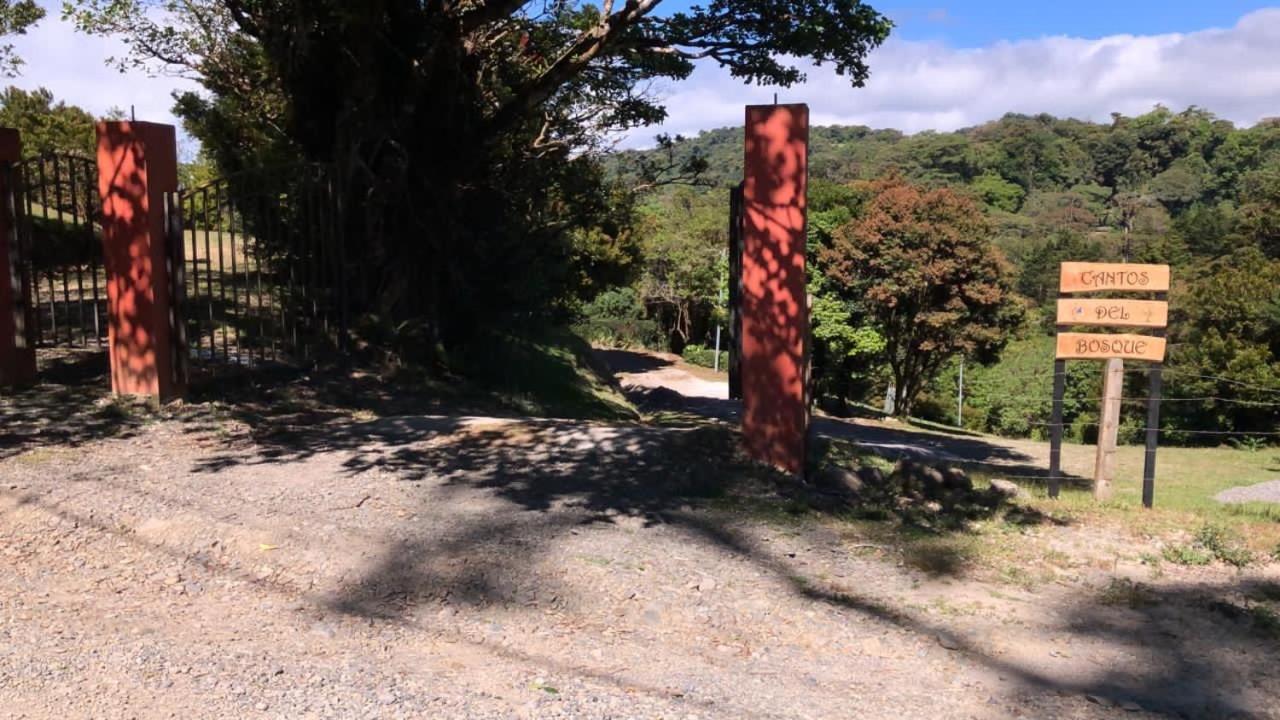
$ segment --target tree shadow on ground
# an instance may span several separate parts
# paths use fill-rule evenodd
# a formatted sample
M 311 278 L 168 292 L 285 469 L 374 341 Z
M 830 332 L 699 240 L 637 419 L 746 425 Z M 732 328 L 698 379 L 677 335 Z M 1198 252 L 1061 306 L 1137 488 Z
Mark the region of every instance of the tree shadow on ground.
M 106 351 L 97 349 L 73 350 L 56 349 L 39 351 L 36 384 L 0 397 L 0 460 L 37 447 L 57 446 L 74 448 L 101 438 L 126 436 L 136 431 L 145 422 L 129 403 L 112 401 Z
M 674 362 L 650 353 L 630 351 L 619 349 L 608 349 L 596 348 L 593 353 L 601 360 L 615 373 L 641 373 L 674 366 Z
M 1267 669 L 1280 657 L 1280 629 L 1272 616 L 1261 616 L 1233 603 L 1214 598 L 1258 596 L 1256 583 L 1244 580 L 1212 586 L 1190 585 L 1161 588 L 1159 596 L 1120 611 L 1093 598 L 1082 598 L 1060 616 L 1054 630 L 1123 647 L 1133 664 L 1099 669 L 1092 678 L 1068 680 L 1054 670 L 1048 657 L 1044 664 L 1011 662 L 980 649 L 984 638 L 956 636 L 948 625 L 845 589 L 830 588 L 822 581 L 801 576 L 782 558 L 720 525 L 701 520 L 690 520 L 716 542 L 788 579 L 793 591 L 806 598 L 887 622 L 927 638 L 943 638 L 964 657 L 1016 680 L 1025 688 L 1086 697 L 1104 707 L 1135 703 L 1140 709 L 1174 717 L 1195 718 L 1259 718 L 1267 716 L 1257 710 L 1270 704 L 1275 698 L 1259 691 L 1273 684 L 1276 673 Z M 1271 659 L 1241 666 L 1239 658 L 1255 657 L 1271 638 Z
M 995 477 L 1012 478 L 1033 486 L 1048 485 L 1049 470 L 1026 453 L 971 433 L 953 434 L 853 421 L 830 417 L 813 417 L 812 432 L 816 437 L 852 442 L 869 454 L 894 462 L 905 460 L 945 464 Z M 707 419 L 738 425 L 741 421 L 741 401 L 700 397 L 688 397 L 668 388 L 624 386 L 626 395 L 641 411 L 656 417 L 661 423 L 678 426 L 697 425 Z M 1064 473 L 1060 480 L 1064 487 L 1088 488 L 1091 481 L 1084 477 Z
M 1084 599 L 1059 619 L 1059 632 L 1084 634 L 1134 649 L 1135 663 L 1090 676 L 1063 679 L 1048 665 L 1015 663 L 983 649 L 982 638 L 955 637 L 951 624 L 830 583 L 776 548 L 761 544 L 744 527 L 760 518 L 744 517 L 733 500 L 752 500 L 779 508 L 811 508 L 813 488 L 742 460 L 732 433 L 718 427 L 686 428 L 609 427 L 557 422 L 520 423 L 452 428 L 451 434 L 364 451 L 346 465 L 351 472 L 375 466 L 407 478 L 434 478 L 446 488 L 468 493 L 479 489 L 504 507 L 475 516 L 460 529 L 441 535 L 423 531 L 393 543 L 357 582 L 332 594 L 325 603 L 333 610 L 368 618 L 395 618 L 424 601 L 443 600 L 480 606 L 520 606 L 531 588 L 546 588 L 547 579 L 536 577 L 537 556 L 582 525 L 625 522 L 642 532 L 662 526 L 761 567 L 782 580 L 794 595 L 851 612 L 850 619 L 873 619 L 929 639 L 943 635 L 967 659 L 1015 680 L 1023 689 L 1095 696 L 1101 702 L 1135 702 L 1147 710 L 1197 717 L 1240 717 L 1247 706 L 1242 694 L 1257 677 L 1222 664 L 1226 657 L 1257 646 L 1248 629 L 1210 617 L 1200 632 L 1175 627 L 1185 612 L 1164 612 L 1161 607 L 1205 606 L 1195 588 L 1162 596 L 1160 604 L 1117 619 L 1115 610 Z M 962 532 L 961 526 L 938 523 L 933 532 Z
M 733 429 L 717 422 L 682 428 L 521 419 L 468 419 L 464 417 L 395 417 L 369 422 L 354 422 L 352 413 L 369 407 L 383 413 L 408 405 L 421 412 L 418 398 L 406 397 L 365 378 L 336 375 L 326 380 L 283 369 L 278 377 L 253 376 L 239 381 L 244 398 L 259 405 L 239 408 L 237 417 L 255 419 L 254 444 L 221 453 L 194 469 L 212 474 L 237 464 L 288 463 L 331 451 L 345 452 L 344 469 L 351 477 L 375 468 L 407 481 L 431 481 L 447 492 L 478 493 L 497 502 L 495 507 L 463 517 L 446 533 L 407 520 L 362 576 L 336 589 L 322 600 L 332 610 L 367 618 L 393 618 L 433 597 L 478 605 L 520 603 L 525 588 L 549 581 L 531 576 L 538 565 L 531 560 L 582 525 L 628 522 L 642 532 L 661 525 L 769 571 L 797 596 L 849 612 L 851 621 L 875 619 L 928 639 L 944 634 L 965 658 L 1017 680 L 1024 687 L 1139 703 L 1146 709 L 1195 717 L 1248 717 L 1250 691 L 1263 680 L 1258 670 L 1243 673 L 1220 658 L 1258 650 L 1249 626 L 1219 613 L 1190 629 L 1178 607 L 1209 607 L 1196 588 L 1162 593 L 1159 604 L 1132 608 L 1126 618 L 1084 600 L 1059 620 L 1062 631 L 1086 634 L 1134 648 L 1134 662 L 1085 679 L 1065 680 L 1045 666 L 1015 663 L 984 650 L 975 638 L 952 637 L 951 626 L 811 575 L 784 552 L 758 543 L 743 526 L 759 520 L 736 511 L 747 504 L 781 512 L 847 513 L 849 503 L 826 488 L 802 483 L 748 462 L 740 453 Z M 963 532 L 963 524 L 941 523 L 928 529 L 935 533 Z M 964 568 L 958 561 L 941 570 L 955 574 Z M 893 522 L 913 523 L 905 513 Z

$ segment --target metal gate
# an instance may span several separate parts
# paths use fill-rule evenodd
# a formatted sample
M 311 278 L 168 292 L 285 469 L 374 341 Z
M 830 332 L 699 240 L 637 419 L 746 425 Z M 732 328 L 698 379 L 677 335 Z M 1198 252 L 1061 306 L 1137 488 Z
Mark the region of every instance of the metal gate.
M 38 347 L 66 346 L 75 347 L 104 346 L 107 337 L 106 312 L 106 281 L 103 261 L 96 160 L 72 154 L 46 154 L 21 161 L 9 168 L 18 240 L 17 247 L 21 268 L 30 283 L 34 341 Z
M 167 202 L 169 217 L 169 245 L 174 267 L 182 269 L 176 285 L 185 338 L 193 361 L 251 365 L 266 361 L 296 361 L 310 358 L 323 346 L 342 346 L 347 320 L 347 268 L 343 255 L 342 205 L 327 165 L 310 165 L 279 170 L 252 170 L 169 195 Z

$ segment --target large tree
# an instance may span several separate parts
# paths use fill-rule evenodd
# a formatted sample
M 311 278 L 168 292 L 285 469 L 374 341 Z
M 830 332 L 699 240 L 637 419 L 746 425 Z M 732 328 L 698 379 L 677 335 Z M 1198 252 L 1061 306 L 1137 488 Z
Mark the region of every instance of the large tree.
M 1021 321 L 1020 307 L 1014 300 L 1004 259 L 989 239 L 988 225 L 980 209 L 970 200 L 946 188 L 927 190 L 893 176 L 871 183 L 872 195 L 857 218 L 835 231 L 830 246 L 820 252 L 829 284 L 847 299 L 859 304 L 884 341 L 884 358 L 892 374 L 897 414 L 908 415 L 921 390 L 948 360 L 961 354 L 979 361 L 992 361 L 1007 341 L 1009 331 Z
M 0 127 L 19 129 L 26 154 L 61 153 L 72 153 L 91 157 L 95 151 L 94 116 L 84 109 L 55 99 L 52 93 L 44 87 L 29 91 L 11 86 L 0 93 Z
M 83 31 L 124 37 L 133 51 L 122 63 L 194 77 L 206 92 L 181 96 L 177 111 L 223 170 L 291 158 L 341 163 L 345 184 L 378 219 L 376 235 L 364 234 L 356 251 L 379 269 L 377 311 L 400 320 L 416 320 L 445 343 L 493 317 L 538 315 L 575 291 L 580 267 L 604 267 L 580 237 L 618 237 L 621 220 L 610 210 L 590 153 L 607 146 L 614 133 L 661 120 L 666 111 L 647 91 L 654 81 L 686 78 L 699 58 L 719 64 L 744 81 L 789 86 L 805 77 L 790 57 L 831 65 L 857 87 L 868 77 L 865 55 L 889 33 L 890 21 L 858 0 L 717 0 L 661 15 L 661 0 L 604 0 L 601 6 L 569 1 L 485 0 L 212 0 L 73 0 L 68 13 Z

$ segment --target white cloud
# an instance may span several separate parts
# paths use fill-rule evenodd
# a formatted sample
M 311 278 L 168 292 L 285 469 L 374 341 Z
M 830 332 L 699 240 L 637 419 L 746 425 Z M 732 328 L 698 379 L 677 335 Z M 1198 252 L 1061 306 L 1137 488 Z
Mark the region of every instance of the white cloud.
M 700 130 L 741 124 L 744 105 L 772 102 L 775 90 L 781 102 L 808 102 L 817 124 L 859 124 L 916 132 L 929 129 L 948 130 L 979 124 L 1008 112 L 1045 113 L 1104 121 L 1112 111 L 1140 114 L 1159 102 L 1174 108 L 1197 104 L 1244 126 L 1280 113 L 1280 8 L 1246 14 L 1233 28 L 1147 36 L 1119 35 L 1096 39 L 1057 37 L 994 44 L 980 49 L 954 49 L 938 43 L 891 41 L 870 56 L 872 76 L 865 88 L 855 90 L 828 68 L 810 68 L 808 84 L 787 89 L 748 87 L 714 66 L 702 65 L 689 80 L 669 88 L 665 94 L 670 116 L 664 126 L 635 130 L 623 145 L 644 146 L 659 132 L 694 134 Z M 12 38 L 17 51 L 26 61 L 22 76 L 11 82 L 26 89 L 44 85 L 61 98 L 96 113 L 133 106 L 138 119 L 173 123 L 171 92 L 176 88 L 193 88 L 193 84 L 170 77 L 149 77 L 138 71 L 122 74 L 104 64 L 106 58 L 122 56 L 127 49 L 120 41 L 82 35 L 58 18 L 59 8 L 50 0 L 48 17 L 27 36 Z
M 1042 113 L 1105 122 L 1113 111 L 1128 114 L 1143 113 L 1159 102 L 1175 109 L 1197 104 L 1241 125 L 1252 125 L 1262 118 L 1280 115 L 1280 9 L 1267 9 L 1244 16 L 1234 28 L 1147 36 L 1120 35 L 1094 39 L 1051 37 L 1015 42 L 1001 42 L 978 49 L 954 49 L 941 44 L 891 40 L 869 57 L 872 76 L 864 88 L 855 90 L 828 68 L 810 68 L 808 84 L 787 89 L 748 87 L 715 66 L 701 65 L 689 80 L 671 88 L 664 96 L 670 117 L 661 128 L 645 128 L 632 133 L 623 145 L 645 147 L 658 132 L 694 134 L 701 130 L 742 124 L 743 105 L 772 102 L 776 91 L 780 102 L 808 102 L 815 124 L 856 124 L 918 132 L 924 130 L 952 130 L 996 119 L 1007 112 Z

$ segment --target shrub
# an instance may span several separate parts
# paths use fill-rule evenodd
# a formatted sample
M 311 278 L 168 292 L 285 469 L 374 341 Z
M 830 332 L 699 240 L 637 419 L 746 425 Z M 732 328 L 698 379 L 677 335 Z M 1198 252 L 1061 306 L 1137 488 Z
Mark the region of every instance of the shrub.
M 30 260 L 34 269 L 38 271 L 50 271 L 58 268 L 90 265 L 94 260 L 95 254 L 100 252 L 100 235 L 96 230 L 92 230 L 83 225 L 76 225 L 56 219 L 39 217 L 31 217 L 30 221 L 32 233 L 31 254 Z
M 1240 538 L 1234 533 L 1219 525 L 1206 524 L 1197 532 L 1196 541 L 1219 560 L 1227 564 L 1240 568 L 1251 564 L 1255 559 L 1252 552 L 1242 545 Z
M 1253 563 L 1256 559 L 1253 553 L 1243 545 L 1238 535 L 1220 525 L 1206 524 L 1197 531 L 1193 543 L 1189 545 L 1176 545 L 1166 546 L 1162 551 L 1163 557 L 1170 562 L 1181 565 L 1206 565 L 1216 560 L 1238 568 L 1243 568 Z
M 688 345 L 683 349 L 682 356 L 685 361 L 693 364 L 705 367 L 714 368 L 716 352 L 713 348 L 695 345 Z M 729 359 L 729 353 L 721 350 L 720 355 L 719 367 L 721 371 L 727 371 Z
M 1100 600 L 1102 604 L 1114 606 L 1125 606 L 1136 609 L 1156 604 L 1157 600 L 1148 587 L 1140 583 L 1135 583 L 1130 580 L 1121 578 L 1113 578 L 1107 587 L 1102 590 Z
M 655 348 L 660 345 L 660 329 L 654 320 L 646 318 L 644 308 L 635 290 L 629 287 L 604 292 L 582 308 L 581 317 L 573 328 L 576 333 L 592 344 L 618 348 L 639 347 Z
M 1213 556 L 1205 550 L 1189 545 L 1169 545 L 1162 548 L 1162 555 L 1164 559 L 1174 564 L 1188 566 L 1196 566 L 1207 565 L 1213 560 Z

